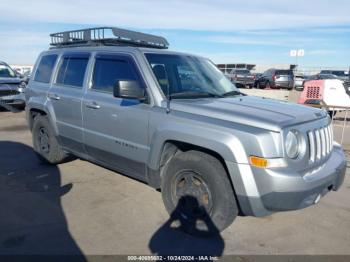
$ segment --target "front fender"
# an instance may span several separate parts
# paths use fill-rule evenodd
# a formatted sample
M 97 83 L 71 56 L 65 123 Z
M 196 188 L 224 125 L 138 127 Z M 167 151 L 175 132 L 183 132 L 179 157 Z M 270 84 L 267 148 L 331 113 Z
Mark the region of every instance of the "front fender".
M 150 169 L 158 170 L 164 144 L 168 141 L 176 141 L 191 144 L 211 150 L 219 154 L 224 160 L 239 163 L 248 164 L 248 159 L 244 148 L 240 140 L 233 134 L 218 130 L 191 125 L 184 123 L 179 123 L 173 124 L 169 122 L 158 127 L 153 134 L 151 140 L 151 145 L 152 145 L 148 164 Z

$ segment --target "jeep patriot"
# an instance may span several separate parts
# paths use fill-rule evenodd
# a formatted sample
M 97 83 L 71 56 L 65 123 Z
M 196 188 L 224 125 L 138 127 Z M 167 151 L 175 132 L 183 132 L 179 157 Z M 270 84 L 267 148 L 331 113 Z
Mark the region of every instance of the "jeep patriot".
M 207 216 L 220 232 L 231 224 L 238 214 L 253 216 L 264 216 L 274 212 L 301 209 L 316 203 L 328 192 L 338 190 L 345 178 L 346 160 L 341 146 L 333 141 L 333 132 L 328 114 L 322 110 L 280 101 L 243 95 L 210 60 L 202 57 L 167 50 L 168 42 L 162 37 L 115 28 L 102 27 L 51 34 L 51 48 L 41 53 L 34 67 L 33 75 L 26 90 L 26 115 L 33 139 L 33 147 L 40 159 L 53 164 L 59 164 L 74 156 L 84 159 L 144 182 L 161 191 L 165 207 L 170 214 L 177 213 L 186 225 L 194 225 L 204 232 L 209 227 L 205 221 Z M 189 196 L 191 201 L 178 201 Z

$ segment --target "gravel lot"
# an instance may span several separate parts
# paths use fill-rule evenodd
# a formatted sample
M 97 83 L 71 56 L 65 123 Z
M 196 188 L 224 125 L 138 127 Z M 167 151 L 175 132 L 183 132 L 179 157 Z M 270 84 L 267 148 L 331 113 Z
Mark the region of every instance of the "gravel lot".
M 31 135 L 26 126 L 24 113 L 13 114 L 9 112 L 0 111 L 0 201 L 2 208 L 0 215 L 0 254 L 149 254 L 153 253 L 164 254 L 169 253 L 173 254 L 200 253 L 204 251 L 213 255 L 230 254 L 350 254 L 350 173 L 348 168 L 345 181 L 340 191 L 330 193 L 322 199 L 319 204 L 303 210 L 273 214 L 265 218 L 238 217 L 234 224 L 217 237 L 212 239 L 198 239 L 169 228 L 168 215 L 163 206 L 160 193 L 142 183 L 81 160 L 77 160 L 57 166 L 48 166 L 40 163 L 33 152 L 31 145 Z

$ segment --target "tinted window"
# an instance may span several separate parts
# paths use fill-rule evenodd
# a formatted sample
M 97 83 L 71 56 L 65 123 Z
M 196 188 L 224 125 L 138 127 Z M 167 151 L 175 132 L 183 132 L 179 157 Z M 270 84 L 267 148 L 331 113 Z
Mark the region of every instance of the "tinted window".
M 87 66 L 89 58 L 88 55 L 82 55 L 80 56 L 64 56 L 61 63 L 58 73 L 56 81 L 57 84 L 61 84 L 65 85 L 78 87 L 82 87 Z
M 290 75 L 293 73 L 289 70 L 276 70 L 275 74 L 278 75 Z
M 238 74 L 250 74 L 250 71 L 248 70 L 236 70 L 235 72 Z
M 16 75 L 14 71 L 7 65 L 3 64 L 0 64 L 0 77 L 8 77 L 6 78 L 12 77 L 16 77 Z
M 36 72 L 34 80 L 35 81 L 46 83 L 49 83 L 51 78 L 52 72 L 57 59 L 57 55 L 46 55 L 41 58 L 40 62 L 36 71 Z
M 347 76 L 348 76 L 348 73 L 347 75 L 345 71 L 332 71 L 332 74 L 338 76 L 342 77 Z
M 96 60 L 94 68 L 92 89 L 105 92 L 113 92 L 113 88 L 118 80 L 133 80 L 140 81 L 137 73 L 135 68 L 132 64 L 130 59 L 121 57 L 112 56 L 104 55 L 96 56 Z

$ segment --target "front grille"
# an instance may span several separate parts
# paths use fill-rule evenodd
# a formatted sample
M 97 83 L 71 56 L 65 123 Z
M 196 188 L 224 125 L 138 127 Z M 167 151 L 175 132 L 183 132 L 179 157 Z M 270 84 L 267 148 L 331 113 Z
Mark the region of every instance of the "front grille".
M 331 124 L 327 126 L 319 129 L 312 130 L 308 132 L 309 148 L 310 154 L 309 159 L 311 163 L 315 163 L 320 161 L 325 158 L 331 153 L 333 146 L 333 130 Z
M 0 97 L 3 96 L 16 95 L 20 93 L 18 90 L 19 84 L 17 83 L 15 84 L 0 84 Z
M 307 89 L 307 98 L 310 99 L 319 99 L 320 97 L 320 87 L 314 86 L 308 86 Z
M 8 89 L 6 90 L 0 90 L 0 97 L 4 96 L 15 95 L 19 94 L 19 91 L 17 90 L 12 89 Z

